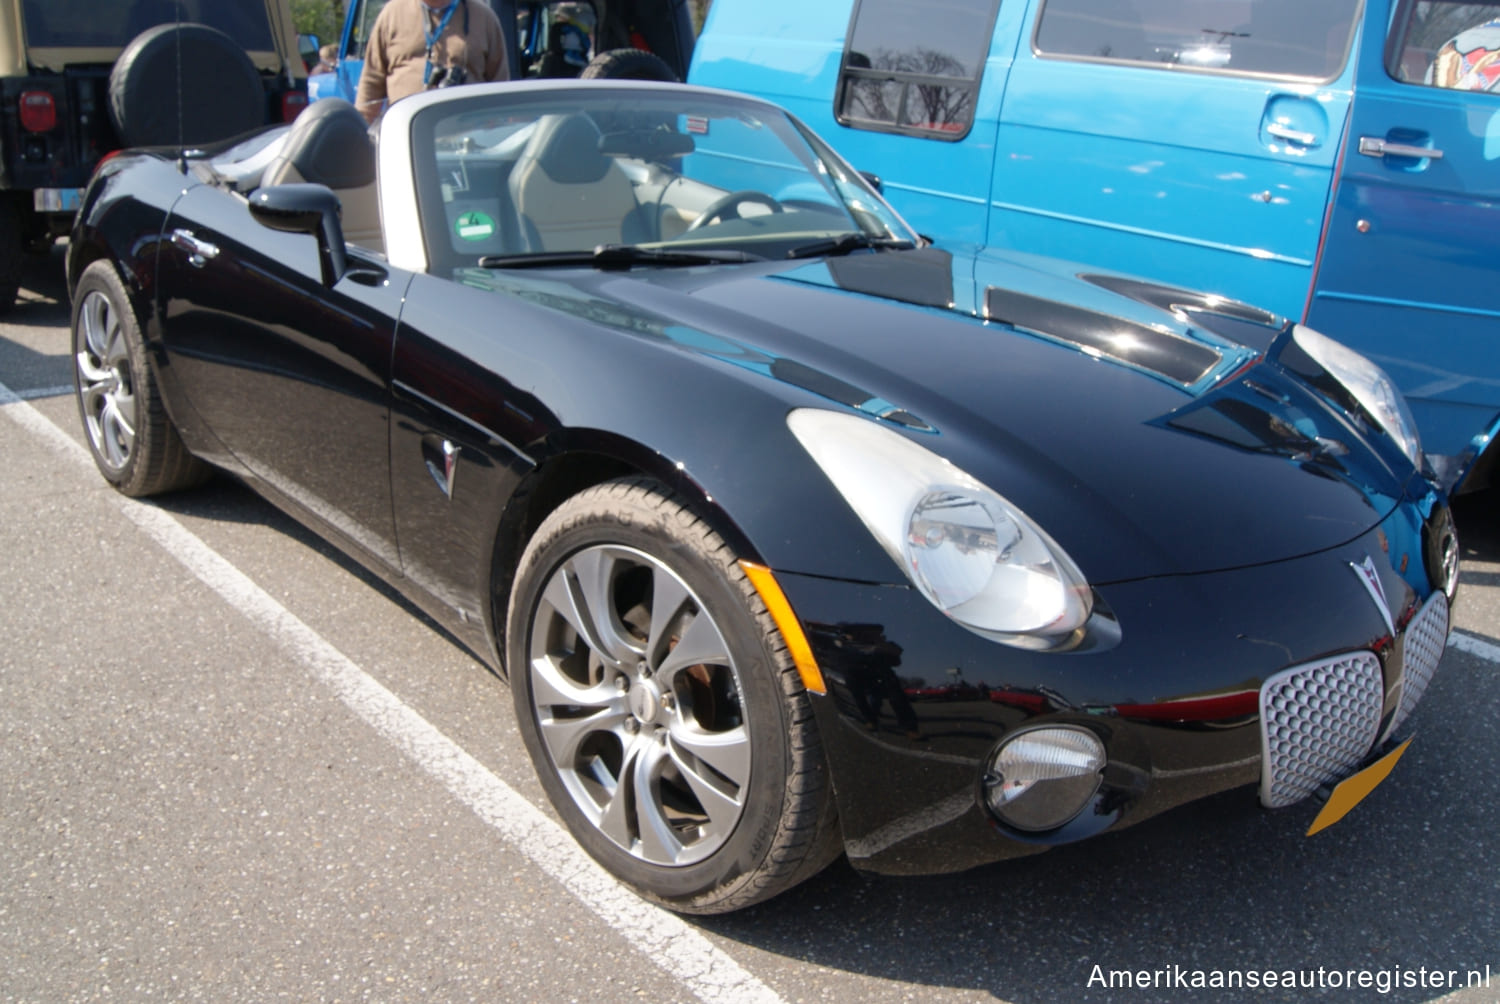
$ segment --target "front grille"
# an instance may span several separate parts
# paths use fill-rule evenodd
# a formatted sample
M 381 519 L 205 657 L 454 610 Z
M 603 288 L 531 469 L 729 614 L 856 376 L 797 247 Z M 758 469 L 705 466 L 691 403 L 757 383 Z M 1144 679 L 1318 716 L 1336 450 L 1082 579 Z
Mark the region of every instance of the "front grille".
M 1405 630 L 1403 668 L 1400 703 L 1387 730 L 1387 735 L 1393 734 L 1406 720 L 1422 697 L 1444 653 L 1448 629 L 1448 605 L 1444 593 L 1437 591 L 1411 621 Z
M 1261 791 L 1262 804 L 1274 808 L 1290 805 L 1313 793 L 1318 787 L 1345 775 L 1364 758 L 1375 742 L 1384 702 L 1384 686 L 1380 662 L 1372 652 L 1354 652 L 1286 670 L 1270 678 L 1260 690 L 1260 705 L 1263 757 Z

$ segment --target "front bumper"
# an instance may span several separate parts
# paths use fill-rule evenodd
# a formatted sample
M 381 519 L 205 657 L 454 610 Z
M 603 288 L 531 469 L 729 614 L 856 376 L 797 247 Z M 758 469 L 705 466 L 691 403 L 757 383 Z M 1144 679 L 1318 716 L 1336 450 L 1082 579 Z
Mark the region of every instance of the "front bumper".
M 912 589 L 780 573 L 778 578 L 804 627 L 828 686 L 828 695 L 814 698 L 850 859 L 858 868 L 895 875 L 949 872 L 1035 852 L 1141 821 L 1177 805 L 1241 786 L 1268 785 L 1273 768 L 1300 764 L 1301 748 L 1266 759 L 1264 697 L 1286 696 L 1273 684 L 1320 682 L 1297 671 L 1356 653 L 1371 675 L 1365 694 L 1363 733 L 1337 747 L 1321 779 L 1331 782 L 1354 771 L 1412 710 L 1444 649 L 1448 614 L 1432 535 L 1452 531 L 1446 508 L 1435 493 L 1403 504 L 1379 526 L 1347 545 L 1300 558 L 1237 570 L 1095 586 L 1119 622 L 1118 643 L 1065 654 L 1024 652 L 981 639 L 948 620 Z M 1104 741 L 1109 759 L 1094 801 L 1069 823 L 1045 834 L 1007 828 L 990 813 L 982 797 L 985 767 L 998 742 L 1017 729 L 1046 721 L 1086 726 Z M 1340 725 L 1317 716 L 1283 716 L 1317 753 L 1327 731 Z M 1292 804 L 1319 785 L 1305 769 L 1293 789 L 1279 788 L 1274 804 Z M 1374 570 L 1378 590 L 1360 580 L 1361 565 Z

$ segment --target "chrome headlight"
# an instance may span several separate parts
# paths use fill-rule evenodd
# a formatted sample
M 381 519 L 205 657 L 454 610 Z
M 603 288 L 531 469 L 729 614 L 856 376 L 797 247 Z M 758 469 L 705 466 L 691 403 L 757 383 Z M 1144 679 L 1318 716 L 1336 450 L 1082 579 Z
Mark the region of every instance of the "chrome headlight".
M 1378 365 L 1354 350 L 1307 327 L 1295 325 L 1293 335 L 1299 347 L 1348 390 L 1365 410 L 1399 446 L 1414 466 L 1420 469 L 1422 465 L 1422 450 L 1414 419 L 1404 398 L 1391 379 Z
M 1061 647 L 1083 627 L 1091 614 L 1092 592 L 1081 572 L 1062 548 L 1016 506 L 945 459 L 866 418 L 826 410 L 800 409 L 790 412 L 787 425 L 888 554 L 926 598 L 959 624 L 987 638 L 1029 650 Z

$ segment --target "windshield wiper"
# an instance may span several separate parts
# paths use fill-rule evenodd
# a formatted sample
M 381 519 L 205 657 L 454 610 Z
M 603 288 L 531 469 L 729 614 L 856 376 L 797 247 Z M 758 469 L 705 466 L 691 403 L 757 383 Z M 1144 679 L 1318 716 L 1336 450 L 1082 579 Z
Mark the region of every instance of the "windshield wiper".
M 786 257 L 791 259 L 824 256 L 835 256 L 846 255 L 856 250 L 865 249 L 896 250 L 912 249 L 916 246 L 911 240 L 887 237 L 878 237 L 859 232 L 849 232 L 836 237 L 795 247 L 787 252 Z
M 508 255 L 491 255 L 482 257 L 477 264 L 484 268 L 531 268 L 576 265 L 587 265 L 601 269 L 628 269 L 637 265 L 680 266 L 744 263 L 765 260 L 760 256 L 734 250 L 666 250 L 619 244 L 603 244 L 590 251 L 543 252 Z

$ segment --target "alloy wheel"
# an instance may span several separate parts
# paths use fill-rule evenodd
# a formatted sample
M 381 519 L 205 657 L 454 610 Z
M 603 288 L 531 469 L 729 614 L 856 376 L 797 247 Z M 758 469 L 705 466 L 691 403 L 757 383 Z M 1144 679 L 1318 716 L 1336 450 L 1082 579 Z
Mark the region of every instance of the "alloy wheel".
M 114 304 L 102 291 L 92 290 L 86 295 L 79 312 L 79 340 L 76 357 L 79 380 L 79 394 L 87 432 L 97 457 L 114 472 L 123 470 L 135 451 L 138 414 L 135 387 L 125 335 Z
M 532 614 L 528 666 L 531 700 L 540 736 L 558 778 L 585 818 L 612 842 L 636 858 L 655 865 L 682 866 L 702 861 L 724 845 L 743 816 L 753 752 L 735 659 L 718 624 L 682 578 L 653 556 L 627 546 L 594 545 L 573 553 L 552 571 Z

